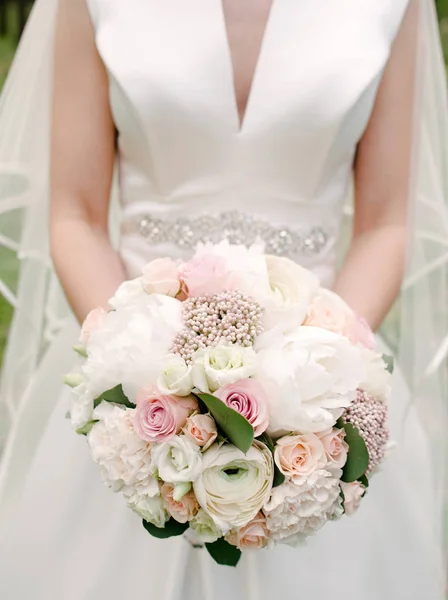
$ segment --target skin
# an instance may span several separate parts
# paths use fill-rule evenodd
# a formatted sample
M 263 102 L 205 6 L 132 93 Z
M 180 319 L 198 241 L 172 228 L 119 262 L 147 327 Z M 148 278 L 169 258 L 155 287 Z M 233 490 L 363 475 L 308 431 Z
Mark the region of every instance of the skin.
M 109 104 L 107 75 L 96 48 L 93 29 L 84 0 L 61 0 L 57 26 L 51 180 L 52 195 L 50 221 L 52 257 L 67 297 L 77 318 L 82 321 L 91 309 L 100 305 L 107 308 L 107 300 L 126 277 L 125 270 L 108 237 L 108 208 L 115 158 L 115 131 Z M 354 171 L 356 197 L 353 236 L 347 256 L 335 284 L 335 289 L 374 329 L 380 324 L 399 292 L 405 263 L 407 206 L 415 76 L 416 27 L 417 13 L 416 2 L 411 2 L 391 52 L 368 126 L 358 146 Z M 238 110 L 242 122 L 271 0 L 222 0 L 232 54 Z

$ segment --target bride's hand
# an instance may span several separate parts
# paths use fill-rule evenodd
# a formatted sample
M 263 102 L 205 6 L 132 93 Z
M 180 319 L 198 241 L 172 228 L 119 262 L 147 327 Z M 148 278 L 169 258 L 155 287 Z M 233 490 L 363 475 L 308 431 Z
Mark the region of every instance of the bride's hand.
M 51 208 L 50 215 L 51 249 L 55 266 L 69 301 L 78 319 L 82 321 L 90 310 L 99 305 L 106 306 L 108 299 L 125 276 L 120 259 L 111 246 L 108 235 L 108 209 L 115 158 L 115 131 L 108 98 L 108 81 L 106 71 L 95 46 L 94 31 L 84 0 L 61 0 L 56 33 L 53 125 L 51 175 Z

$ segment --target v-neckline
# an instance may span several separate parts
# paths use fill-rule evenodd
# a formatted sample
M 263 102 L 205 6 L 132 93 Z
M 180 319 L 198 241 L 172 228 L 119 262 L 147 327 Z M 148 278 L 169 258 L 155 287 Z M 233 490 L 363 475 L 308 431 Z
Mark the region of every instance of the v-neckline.
M 271 26 L 272 17 L 275 5 L 278 0 L 272 0 L 268 12 L 265 24 L 263 30 L 257 56 L 255 62 L 249 89 L 245 106 L 244 113 L 240 116 L 238 105 L 237 83 L 235 77 L 235 64 L 233 56 L 229 33 L 229 29 L 224 6 L 224 0 L 217 0 L 219 8 L 225 43 L 226 57 L 229 65 L 230 81 L 230 92 L 236 126 L 236 131 L 238 135 L 242 135 L 246 127 L 246 124 L 250 115 L 251 109 L 256 91 L 257 84 L 262 67 L 266 44 Z

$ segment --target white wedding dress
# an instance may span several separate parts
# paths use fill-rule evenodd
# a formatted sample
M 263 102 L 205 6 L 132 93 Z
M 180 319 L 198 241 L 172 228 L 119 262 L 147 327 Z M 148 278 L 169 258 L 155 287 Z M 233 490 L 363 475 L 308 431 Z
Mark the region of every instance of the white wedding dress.
M 118 132 L 119 185 L 122 208 L 120 253 L 132 276 L 138 273 L 143 263 L 157 256 L 189 254 L 197 241 L 206 237 L 246 243 L 261 235 L 270 252 L 287 255 L 315 271 L 325 286 L 333 283 L 344 202 L 348 194 L 356 146 L 366 126 L 384 68 L 407 5 L 407 0 L 274 0 L 270 14 L 243 122 L 239 124 L 230 50 L 221 0 L 88 0 L 99 51 L 110 74 L 110 100 Z M 248 600 L 422 600 L 441 600 L 443 596 L 436 555 L 424 521 L 431 508 L 430 463 L 425 436 L 411 407 L 404 437 L 401 426 L 409 401 L 404 382 L 396 371 L 391 407 L 392 435 L 399 445 L 380 474 L 376 475 L 362 507 L 354 517 L 329 524 L 303 547 L 246 553 L 235 569 L 215 565 L 204 550 L 192 548 L 182 537 L 164 541 L 151 538 L 122 500 L 104 487 L 83 438 L 75 436 L 66 417 L 68 391 L 63 393 L 50 415 L 19 498 L 10 509 L 0 542 L 0 597 L 4 600 Z M 54 390 L 71 358 L 69 346 L 77 332 L 74 326 L 46 360 L 47 378 L 52 378 Z M 22 419 L 39 418 L 39 397 L 34 397 Z M 7 452 L 12 458 L 26 442 L 17 431 L 15 446 Z

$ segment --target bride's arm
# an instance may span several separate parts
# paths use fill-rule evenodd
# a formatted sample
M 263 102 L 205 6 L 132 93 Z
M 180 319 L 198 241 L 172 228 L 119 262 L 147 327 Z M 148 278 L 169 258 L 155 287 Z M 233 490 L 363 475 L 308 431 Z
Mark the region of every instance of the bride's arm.
M 99 305 L 106 306 L 107 300 L 124 278 L 124 271 L 119 258 L 111 246 L 108 235 L 108 210 L 115 155 L 114 142 L 115 131 L 109 104 L 107 75 L 96 49 L 92 24 L 84 0 L 61 0 L 57 25 L 55 57 L 55 81 L 52 150 L 50 230 L 52 255 L 56 269 L 68 299 L 78 319 L 82 320 L 91 309 Z
M 402 282 L 407 240 L 407 209 L 412 141 L 417 27 L 417 2 L 411 2 L 396 39 L 383 77 L 369 124 L 359 144 L 355 166 L 355 209 L 353 238 L 346 260 L 336 281 L 335 289 L 359 314 L 364 316 L 374 329 L 380 324 L 397 296 Z

